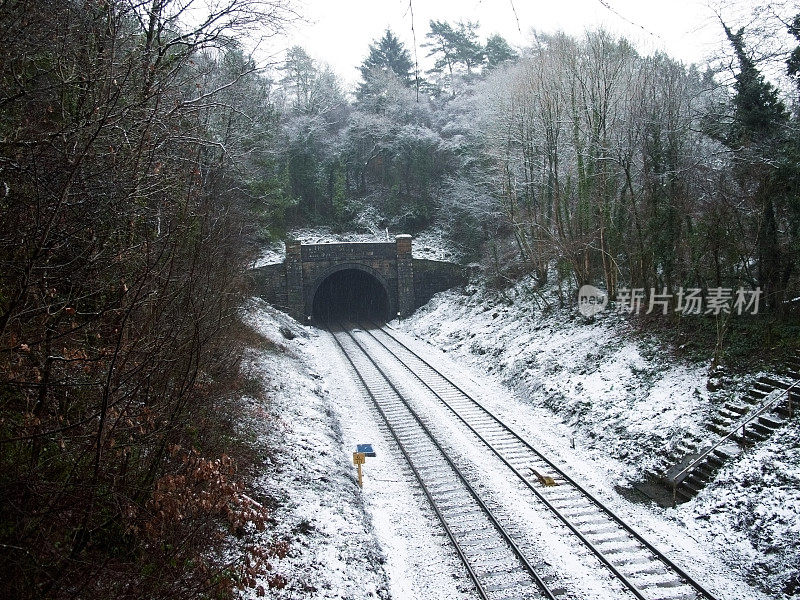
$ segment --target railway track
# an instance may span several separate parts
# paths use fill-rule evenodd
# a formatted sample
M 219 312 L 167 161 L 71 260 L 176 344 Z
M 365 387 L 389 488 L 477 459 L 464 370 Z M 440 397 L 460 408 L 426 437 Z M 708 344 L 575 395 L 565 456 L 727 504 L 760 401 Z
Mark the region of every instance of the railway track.
M 542 561 L 536 564 L 529 549 L 514 539 L 515 535 L 496 513 L 498 509 L 477 492 L 388 378 L 348 331 L 328 329 L 353 368 L 366 393 L 383 419 L 391 435 L 410 467 L 426 497 L 444 528 L 480 597 L 486 600 L 522 600 L 546 598 L 553 600 L 558 597 L 559 590 L 552 590 L 544 580 L 551 577 Z
M 648 600 L 715 600 L 707 590 L 564 472 L 552 461 L 533 447 L 462 389 L 407 345 L 387 327 L 365 324 L 338 335 L 346 335 L 351 344 L 350 350 L 364 356 L 398 397 L 404 397 L 404 380 L 412 377 L 473 436 L 505 466 L 509 476 L 528 491 L 532 502 L 542 507 L 607 569 L 625 590 L 624 596 Z M 415 420 L 422 426 L 422 421 L 407 402 L 403 401 Z M 398 377 L 398 371 L 402 371 L 406 377 Z M 391 416 L 384 415 L 388 425 Z

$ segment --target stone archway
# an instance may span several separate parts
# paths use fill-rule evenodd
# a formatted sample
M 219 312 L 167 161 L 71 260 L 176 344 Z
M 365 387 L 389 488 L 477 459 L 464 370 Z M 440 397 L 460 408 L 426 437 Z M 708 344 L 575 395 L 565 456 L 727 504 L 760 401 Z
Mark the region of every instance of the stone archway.
M 254 279 L 259 295 L 304 323 L 309 320 L 313 312 L 314 300 L 325 280 L 338 272 L 351 269 L 369 276 L 378 282 L 382 293 L 388 296 L 388 317 L 407 316 L 438 292 L 467 282 L 466 273 L 460 266 L 449 262 L 412 258 L 412 236 L 403 234 L 395 236 L 395 242 L 352 242 L 304 244 L 297 240 L 286 241 L 286 258 L 282 263 L 262 266 L 253 270 Z
M 305 314 L 318 320 L 324 317 L 325 309 L 324 303 L 334 303 L 328 307 L 327 315 L 344 312 L 337 303 L 345 301 L 353 301 L 352 316 L 370 317 L 379 320 L 388 320 L 397 312 L 396 296 L 386 278 L 377 270 L 367 265 L 354 262 L 345 262 L 331 266 L 318 275 L 308 290 L 305 300 Z

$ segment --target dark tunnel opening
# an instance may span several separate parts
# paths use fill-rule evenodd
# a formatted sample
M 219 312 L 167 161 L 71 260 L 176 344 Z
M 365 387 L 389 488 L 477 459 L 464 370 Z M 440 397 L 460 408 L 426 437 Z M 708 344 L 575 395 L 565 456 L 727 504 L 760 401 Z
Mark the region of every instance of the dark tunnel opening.
M 389 300 L 386 289 L 375 277 L 363 271 L 355 269 L 345 269 L 334 273 L 327 277 L 318 288 L 313 298 L 312 317 L 315 323 L 326 323 L 340 321 L 350 321 L 371 320 L 385 323 L 389 318 Z

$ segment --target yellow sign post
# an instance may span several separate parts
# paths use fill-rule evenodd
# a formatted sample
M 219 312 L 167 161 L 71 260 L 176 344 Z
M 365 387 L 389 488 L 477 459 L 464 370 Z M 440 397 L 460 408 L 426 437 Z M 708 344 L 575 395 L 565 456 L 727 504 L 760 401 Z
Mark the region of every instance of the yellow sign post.
M 366 460 L 366 454 L 362 452 L 353 452 L 353 464 L 357 465 L 358 479 L 358 483 L 360 487 L 363 487 L 362 470 L 362 466 Z

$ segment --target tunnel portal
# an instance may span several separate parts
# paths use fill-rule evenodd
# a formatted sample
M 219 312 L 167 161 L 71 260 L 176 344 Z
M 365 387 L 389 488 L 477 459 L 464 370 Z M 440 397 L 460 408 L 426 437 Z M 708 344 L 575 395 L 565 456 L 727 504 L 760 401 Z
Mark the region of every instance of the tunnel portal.
M 396 235 L 395 241 L 350 242 L 305 244 L 297 240 L 287 240 L 286 245 L 286 256 L 283 262 L 255 268 L 253 274 L 261 296 L 274 305 L 286 311 L 294 318 L 304 323 L 340 315 L 353 319 L 361 314 L 371 315 L 376 321 L 408 316 L 418 307 L 426 303 L 435 293 L 466 283 L 466 272 L 459 266 L 448 262 L 412 258 L 412 239 L 409 234 Z
M 347 268 L 336 272 L 328 276 L 319 286 L 313 298 L 313 321 L 320 323 L 345 320 L 369 320 L 385 322 L 389 319 L 390 309 L 388 292 L 384 285 L 374 276 L 364 271 L 353 268 Z

